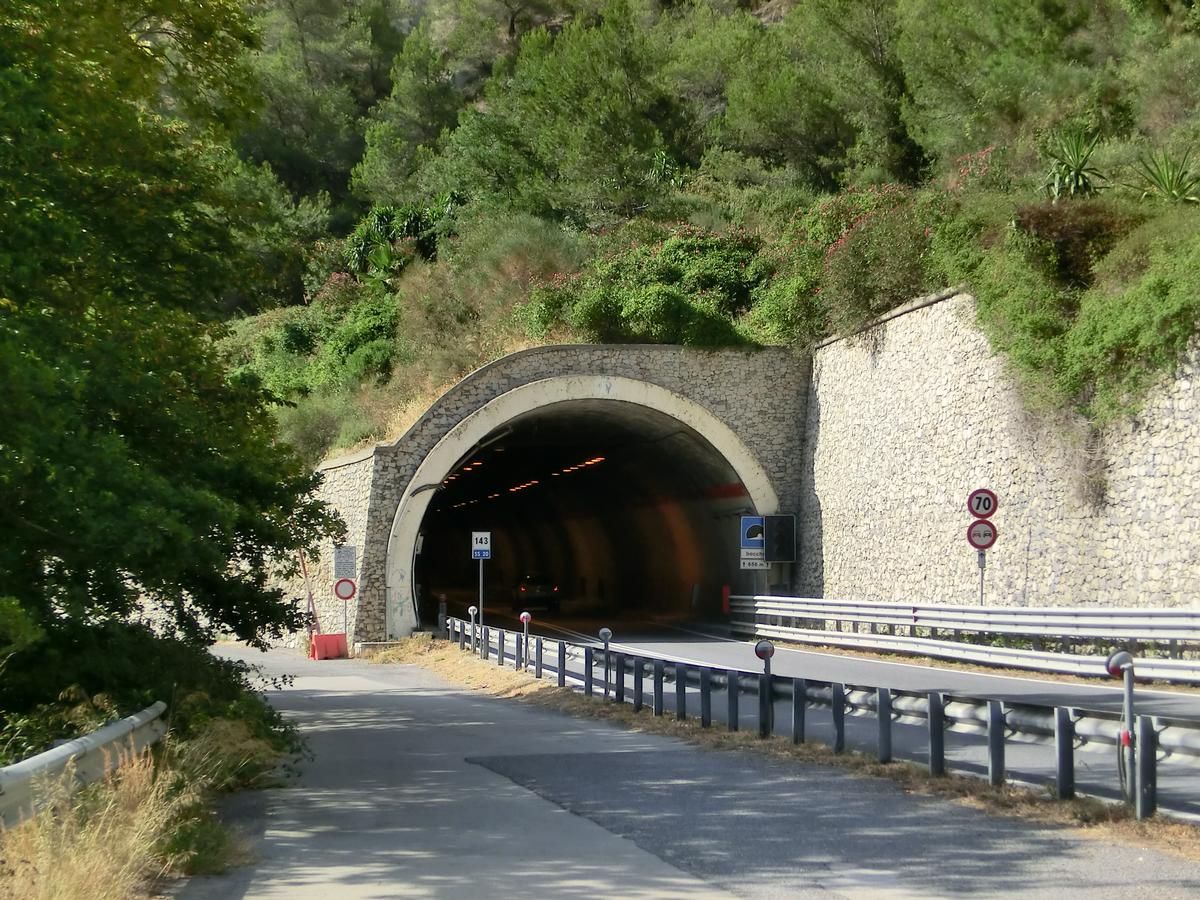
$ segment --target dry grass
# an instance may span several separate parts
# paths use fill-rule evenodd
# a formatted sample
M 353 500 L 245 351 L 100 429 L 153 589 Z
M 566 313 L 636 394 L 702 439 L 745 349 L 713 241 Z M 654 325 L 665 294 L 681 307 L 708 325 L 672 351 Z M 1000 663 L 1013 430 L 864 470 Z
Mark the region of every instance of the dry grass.
M 754 731 L 729 732 L 721 728 L 702 728 L 697 718 L 680 721 L 668 716 L 654 717 L 648 709 L 635 713 L 631 706 L 589 698 L 569 688 L 559 688 L 550 680 L 535 680 L 532 675 L 500 667 L 458 650 L 457 645 L 421 634 L 404 641 L 401 645 L 370 657 L 372 662 L 416 664 L 453 682 L 503 698 L 512 698 L 564 714 L 602 720 L 633 731 L 668 735 L 708 749 L 756 752 L 777 760 L 839 767 L 860 776 L 890 779 L 911 793 L 948 799 L 995 814 L 1013 816 L 1041 824 L 1072 828 L 1082 834 L 1164 850 L 1192 860 L 1200 860 L 1200 828 L 1163 817 L 1141 822 L 1132 819 L 1127 806 L 1086 798 L 1059 802 L 1046 792 L 1018 786 L 993 787 L 978 778 L 955 775 L 932 777 L 923 767 L 903 760 L 884 764 L 856 751 L 837 754 L 823 744 L 794 745 L 785 738 L 760 739 Z
M 124 754 L 114 776 L 77 792 L 72 792 L 73 771 L 40 787 L 46 804 L 36 816 L 12 829 L 0 831 L 0 897 L 4 900 L 127 900 L 154 896 L 154 883 L 166 875 L 219 872 L 246 859 L 246 847 L 216 820 L 208 801 L 213 793 L 256 782 L 272 769 L 279 755 L 267 742 L 253 736 L 244 722 L 215 718 L 193 740 L 165 744 L 157 758 L 149 752 Z
M 72 796 L 69 787 L 72 772 L 45 788 L 50 802 L 38 815 L 17 827 L 0 833 L 0 897 L 16 900 L 118 900 L 146 896 L 153 881 L 167 871 L 172 862 L 160 850 L 180 815 L 198 798 L 189 790 L 173 790 L 170 780 L 160 777 L 149 752 L 129 758 L 114 778 Z

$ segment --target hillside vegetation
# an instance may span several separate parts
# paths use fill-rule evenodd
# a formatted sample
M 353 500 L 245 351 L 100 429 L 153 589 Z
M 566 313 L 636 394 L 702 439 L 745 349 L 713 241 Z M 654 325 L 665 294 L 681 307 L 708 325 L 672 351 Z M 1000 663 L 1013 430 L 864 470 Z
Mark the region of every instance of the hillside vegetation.
M 1153 380 L 1171 369 L 1195 329 L 1200 301 L 1200 213 L 1200 13 L 1190 3 L 1146 0 L 1003 0 L 982 5 L 935 0 L 811 0 L 779 4 L 439 0 L 411 6 L 396 0 L 259 4 L 264 43 L 253 62 L 268 91 L 257 124 L 236 141 L 246 157 L 271 168 L 300 202 L 325 205 L 329 230 L 301 247 L 302 283 L 262 314 L 237 319 L 225 346 L 233 367 L 256 376 L 277 399 L 283 432 L 309 458 L 397 431 L 446 383 L 515 347 L 549 341 L 809 344 L 828 335 L 851 333 L 871 318 L 925 291 L 964 283 L 978 296 L 981 325 L 1023 379 L 1032 403 L 1076 409 L 1099 423 L 1132 410 Z

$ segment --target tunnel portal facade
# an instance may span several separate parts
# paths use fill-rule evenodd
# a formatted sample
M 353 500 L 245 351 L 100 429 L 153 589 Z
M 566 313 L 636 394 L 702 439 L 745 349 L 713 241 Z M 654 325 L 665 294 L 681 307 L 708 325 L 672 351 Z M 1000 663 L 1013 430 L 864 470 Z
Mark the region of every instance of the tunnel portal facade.
M 636 606 L 658 615 L 685 617 L 709 611 L 720 602 L 720 583 L 747 590 L 751 574 L 738 572 L 737 518 L 746 513 L 796 512 L 800 500 L 803 428 L 810 363 L 786 348 L 702 350 L 670 346 L 562 345 L 523 350 L 477 370 L 443 395 L 400 439 L 323 465 L 323 495 L 347 519 L 347 542 L 357 548 L 358 593 L 347 616 L 352 641 L 375 641 L 400 638 L 431 619 L 437 595 L 468 601 L 478 591 L 478 564 L 471 561 L 470 533 L 485 530 L 493 535 L 493 556 L 485 565 L 486 603 L 521 605 L 518 581 L 533 573 L 556 587 L 555 606 L 609 613 Z M 313 588 L 320 619 L 341 620 L 342 612 Z M 311 583 L 328 584 L 331 551 L 324 549 Z

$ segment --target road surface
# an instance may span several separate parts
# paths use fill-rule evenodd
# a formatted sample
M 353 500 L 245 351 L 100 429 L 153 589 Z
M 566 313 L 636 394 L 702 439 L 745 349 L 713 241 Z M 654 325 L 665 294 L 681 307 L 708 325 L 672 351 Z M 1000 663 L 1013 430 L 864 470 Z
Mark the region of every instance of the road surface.
M 1200 895 L 1200 866 L 1170 856 L 986 814 L 945 801 L 911 796 L 889 781 L 855 778 L 837 769 L 764 760 L 753 754 L 702 750 L 661 736 L 636 734 L 453 688 L 423 670 L 345 660 L 310 662 L 289 651 L 258 652 L 225 647 L 219 652 L 263 663 L 269 672 L 296 674 L 295 683 L 271 699 L 303 729 L 315 755 L 298 780 L 278 788 L 237 797 L 227 812 L 252 840 L 256 862 L 225 876 L 193 879 L 176 894 L 186 900 L 237 898 L 530 897 L 798 897 L 903 898 L 952 896 L 1089 897 L 1188 897 Z

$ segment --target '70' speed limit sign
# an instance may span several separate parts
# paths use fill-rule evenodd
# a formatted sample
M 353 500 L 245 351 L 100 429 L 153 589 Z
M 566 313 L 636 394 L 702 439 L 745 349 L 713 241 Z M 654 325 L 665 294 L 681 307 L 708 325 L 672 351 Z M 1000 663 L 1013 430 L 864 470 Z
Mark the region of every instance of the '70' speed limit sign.
M 991 490 L 984 488 L 975 490 L 969 494 L 967 504 L 969 512 L 973 517 L 983 519 L 990 518 L 995 512 L 998 506 L 997 495 Z

